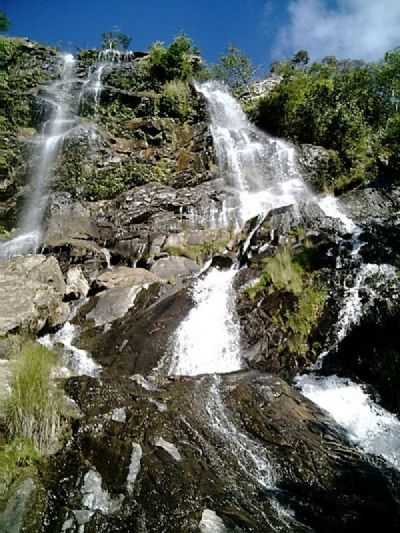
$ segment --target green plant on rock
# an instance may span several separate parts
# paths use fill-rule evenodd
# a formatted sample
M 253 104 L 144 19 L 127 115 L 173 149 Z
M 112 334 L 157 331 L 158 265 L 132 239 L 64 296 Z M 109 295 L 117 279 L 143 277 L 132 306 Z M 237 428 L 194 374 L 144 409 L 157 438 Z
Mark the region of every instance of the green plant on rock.
M 180 80 L 175 80 L 165 83 L 161 99 L 161 109 L 164 114 L 170 117 L 178 118 L 183 120 L 187 118 L 190 112 L 190 99 L 188 83 Z
M 226 238 L 227 239 L 218 239 L 206 241 L 200 244 L 187 244 L 180 246 L 169 246 L 164 249 L 169 255 L 185 257 L 194 261 L 200 263 L 218 253 L 221 253 L 229 243 L 230 239 Z
M 326 300 L 326 292 L 317 282 L 314 275 L 305 269 L 309 264 L 304 255 L 304 250 L 298 256 L 294 256 L 288 247 L 284 246 L 272 257 L 265 260 L 263 271 L 258 282 L 247 289 L 247 294 L 253 299 L 264 293 L 271 294 L 276 292 L 289 293 L 295 297 L 293 306 L 282 305 L 280 312 L 273 317 L 273 322 L 282 330 L 286 332 L 289 350 L 297 354 L 303 354 L 309 349 L 307 341 L 321 314 Z
M 23 475 L 29 475 L 34 473 L 36 463 L 40 459 L 40 455 L 30 440 L 17 438 L 8 443 L 0 444 L 0 505 L 7 494 L 8 490 L 12 483 L 18 479 Z
M 198 50 L 194 45 L 190 38 L 183 34 L 176 37 L 169 47 L 160 42 L 154 43 L 150 50 L 148 61 L 149 63 L 149 72 L 151 76 L 162 82 L 177 80 L 188 80 L 194 77 L 202 68 L 201 63 L 198 59 Z
M 56 355 L 44 347 L 32 341 L 27 341 L 12 356 L 12 370 L 11 391 L 5 407 L 6 424 L 10 441 L 21 439 L 30 442 L 39 453 L 46 454 L 50 452 L 58 441 L 62 429 L 63 397 L 61 392 L 53 380 L 52 373 L 56 363 Z

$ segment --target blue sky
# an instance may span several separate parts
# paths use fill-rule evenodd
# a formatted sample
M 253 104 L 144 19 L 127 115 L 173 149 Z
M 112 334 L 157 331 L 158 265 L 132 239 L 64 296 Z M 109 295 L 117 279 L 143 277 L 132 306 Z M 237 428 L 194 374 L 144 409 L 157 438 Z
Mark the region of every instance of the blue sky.
M 184 31 L 192 37 L 206 59 L 211 62 L 215 61 L 229 43 L 234 44 L 245 51 L 264 71 L 273 59 L 287 57 L 300 48 L 307 48 L 314 58 L 335 54 L 339 56 L 368 59 L 379 59 L 386 50 L 400 45 L 400 0 L 60 0 L 0 0 L 0 8 L 7 13 L 12 22 L 11 35 L 26 36 L 39 41 L 51 43 L 73 51 L 74 47 L 93 47 L 99 45 L 99 38 L 102 32 L 117 28 L 133 37 L 132 48 L 142 50 L 157 39 L 168 43 L 178 33 Z
M 278 0 L 274 2 L 276 8 L 273 16 L 266 11 L 266 0 L 61 0 L 0 0 L 1 9 L 5 10 L 12 22 L 11 35 L 28 36 L 36 40 L 68 46 L 90 47 L 99 45 L 99 35 L 115 26 L 133 37 L 132 48 L 145 49 L 152 41 L 159 40 L 169 42 L 177 33 L 184 31 L 193 38 L 208 61 L 215 61 L 228 43 L 232 42 L 249 54 L 256 63 L 265 65 L 269 62 L 273 32 L 286 17 L 285 2 Z

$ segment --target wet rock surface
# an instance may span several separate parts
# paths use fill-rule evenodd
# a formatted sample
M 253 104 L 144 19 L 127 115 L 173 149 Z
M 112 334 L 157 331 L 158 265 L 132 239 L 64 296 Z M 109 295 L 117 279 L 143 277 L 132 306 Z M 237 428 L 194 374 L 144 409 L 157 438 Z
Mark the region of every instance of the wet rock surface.
M 0 336 L 21 331 L 36 334 L 47 329 L 65 343 L 54 347 L 63 355 L 92 357 L 93 377 L 58 378 L 67 395 L 75 401 L 81 413 L 71 419 L 65 446 L 41 466 L 40 480 L 47 492 L 32 524 L 19 520 L 32 499 L 32 480 L 21 480 L 14 497 L 1 510 L 0 524 L 32 532 L 109 532 L 170 533 L 364 532 L 381 529 L 397 532 L 400 526 L 400 477 L 384 460 L 362 453 L 326 414 L 284 382 L 314 365 L 321 352 L 327 352 L 319 374 L 336 374 L 366 383 L 373 397 L 391 411 L 400 413 L 398 369 L 399 361 L 399 228 L 400 194 L 397 186 L 376 183 L 341 196 L 344 209 L 358 225 L 357 229 L 325 214 L 316 200 L 272 210 L 266 216 L 250 219 L 240 233 L 218 226 L 227 193 L 222 179 L 215 179 L 215 157 L 204 100 L 189 86 L 189 114 L 183 118 L 168 108 L 159 87 L 138 87 L 137 71 L 140 55 L 105 73 L 104 88 L 94 114 L 90 95 L 82 97 L 81 121 L 56 162 L 55 180 L 46 217 L 43 256 L 23 257 L 0 263 Z M 243 366 L 256 369 L 218 377 L 168 378 L 177 330 L 196 304 L 193 286 L 207 261 L 222 270 L 241 264 L 233 283 L 237 294 L 235 314 L 240 322 Z M 22 62 L 32 52 L 32 77 L 13 94 L 25 111 L 0 139 L 0 234 L 13 229 L 29 169 L 25 162 L 38 129 L 49 110 L 34 103 L 39 84 L 55 75 L 55 55 L 53 50 L 22 42 Z M 334 155 L 319 147 L 303 146 L 299 157 L 309 185 L 316 189 L 336 173 Z M 1 383 L 6 392 L 12 369 L 7 358 L 13 335 L 0 338 Z M 81 89 L 96 55 L 81 53 L 76 69 L 76 93 Z M 71 366 L 74 373 L 90 372 L 82 365 Z M 361 276 L 365 263 L 371 267 L 369 275 Z M 206 330 L 201 334 L 211 337 L 214 331 Z
M 369 530 L 385 521 L 387 531 L 397 531 L 400 519 L 398 504 L 399 473 L 382 466 L 378 459 L 365 460 L 318 409 L 277 378 L 252 372 L 216 378 L 183 379 L 170 383 L 145 382 L 146 388 L 129 379 L 115 381 L 84 378 L 68 380 L 66 389 L 83 413 L 68 447 L 53 459 L 52 476 L 46 480 L 51 497 L 44 531 L 77 531 L 84 521 L 86 531 L 107 531 L 198 532 L 200 523 L 205 524 L 210 508 L 228 531 L 254 532 L 283 531 L 292 532 Z M 125 411 L 124 417 L 117 421 L 111 413 L 116 409 Z
M 162 362 L 163 358 L 169 354 L 174 333 L 193 305 L 192 299 L 189 293 L 184 289 L 166 295 L 158 299 L 159 293 L 158 288 L 155 284 L 152 289 L 141 291 L 138 295 L 132 308 L 128 310 L 123 318 L 116 320 L 107 328 L 95 328 L 83 329 L 79 346 L 89 351 L 97 362 L 101 364 L 106 374 L 129 376 L 138 373 L 148 375 Z

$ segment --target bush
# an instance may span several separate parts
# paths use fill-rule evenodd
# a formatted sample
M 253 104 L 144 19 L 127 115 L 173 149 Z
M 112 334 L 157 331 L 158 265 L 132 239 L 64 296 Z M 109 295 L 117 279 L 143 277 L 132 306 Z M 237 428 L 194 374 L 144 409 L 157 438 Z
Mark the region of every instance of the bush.
M 198 55 L 198 51 L 193 44 L 192 40 L 188 37 L 184 35 L 179 35 L 168 48 L 161 42 L 154 43 L 150 50 L 148 61 L 150 66 L 150 75 L 160 81 L 165 82 L 175 80 L 181 80 L 186 81 L 193 78 L 202 67 L 200 62 L 194 58 Z
M 339 192 L 344 189 L 354 186 L 374 175 L 375 170 L 374 155 L 376 139 L 373 128 L 380 116 L 379 107 L 379 98 L 365 98 L 364 93 L 370 73 L 354 74 L 337 72 L 324 65 L 319 69 L 314 65 L 308 70 L 294 70 L 287 74 L 279 85 L 267 95 L 259 100 L 252 112 L 255 122 L 262 128 L 277 136 L 290 138 L 300 143 L 317 145 L 336 152 L 340 164 L 335 163 L 335 173 L 331 176 L 327 176 L 327 183 L 321 184 L 321 189 L 330 189 Z
M 184 119 L 190 114 L 189 89 L 187 82 L 179 80 L 175 80 L 166 83 L 161 98 L 161 111 L 167 116 Z
M 6 404 L 6 423 L 9 436 L 9 440 L 22 439 L 31 443 L 37 451 L 43 454 L 49 453 L 58 440 L 62 426 L 62 394 L 54 382 L 51 375 L 56 362 L 54 354 L 44 347 L 32 341 L 26 341 L 12 359 L 12 371 L 11 392 Z

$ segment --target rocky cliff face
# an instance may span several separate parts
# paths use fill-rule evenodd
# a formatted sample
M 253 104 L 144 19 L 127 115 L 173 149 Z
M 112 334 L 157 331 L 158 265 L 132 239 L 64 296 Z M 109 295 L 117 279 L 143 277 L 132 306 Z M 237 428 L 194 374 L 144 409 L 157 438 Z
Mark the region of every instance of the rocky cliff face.
M 13 346 L 34 335 L 58 353 L 61 368 L 53 375 L 71 402 L 63 415 L 63 434 L 58 449 L 47 458 L 33 461 L 20 451 L 11 474 L 9 436 L 0 404 L 0 528 L 5 531 L 50 532 L 137 531 L 141 533 L 299 532 L 372 531 L 386 523 L 388 532 L 398 531 L 400 524 L 399 470 L 379 456 L 365 453 L 348 432 L 295 389 L 296 375 L 310 371 L 319 378 L 331 373 L 368 383 L 375 398 L 390 411 L 399 412 L 398 382 L 395 369 L 399 359 L 396 329 L 399 319 L 397 189 L 372 185 L 343 197 L 343 204 L 358 226 L 326 214 L 317 200 L 270 210 L 267 215 L 250 220 L 241 230 L 212 223 L 229 193 L 218 174 L 206 103 L 191 85 L 168 91 L 165 86 L 143 75 L 143 54 L 131 54 L 127 61 L 104 68 L 101 92 L 86 91 L 98 52 L 84 50 L 77 58 L 72 93 L 79 106 L 79 120 L 73 135 L 67 137 L 57 160 L 48 203 L 41 254 L 0 262 L 0 372 L 5 391 L 12 384 Z M 0 133 L 0 228 L 5 239 L 13 229 L 26 185 L 32 145 L 48 110 L 41 98 L 41 87 L 58 76 L 56 51 L 25 40 L 0 40 Z M 199 301 L 193 284 L 209 267 L 228 268 L 235 262 L 239 267 L 234 280 L 234 313 L 239 329 L 244 370 L 223 376 L 169 377 L 169 363 L 177 331 Z M 309 183 L 319 180 L 312 159 L 329 172 L 330 158 L 316 147 L 303 147 L 301 164 L 309 170 Z M 350 301 L 356 301 L 356 316 L 345 312 Z M 322 365 L 314 366 L 321 352 L 326 353 Z M 219 332 L 204 330 L 199 334 L 211 337 Z

